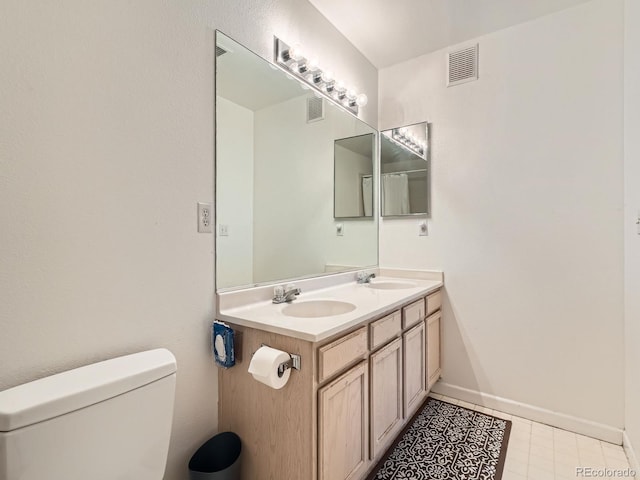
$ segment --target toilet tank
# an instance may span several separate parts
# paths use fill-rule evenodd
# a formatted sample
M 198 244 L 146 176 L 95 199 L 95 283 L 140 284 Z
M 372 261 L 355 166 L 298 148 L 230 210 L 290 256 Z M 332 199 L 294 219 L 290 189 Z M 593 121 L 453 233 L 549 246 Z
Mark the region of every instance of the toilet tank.
M 164 474 L 172 422 L 176 374 L 176 361 L 172 353 L 165 349 L 157 349 L 108 360 L 51 376 L 0 392 L 0 480 L 161 480 Z

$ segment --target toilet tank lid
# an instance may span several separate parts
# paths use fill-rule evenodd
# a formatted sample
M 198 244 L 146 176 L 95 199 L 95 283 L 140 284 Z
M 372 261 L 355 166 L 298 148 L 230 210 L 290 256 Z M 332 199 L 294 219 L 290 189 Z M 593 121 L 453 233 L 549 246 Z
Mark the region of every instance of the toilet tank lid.
M 174 355 L 168 349 L 155 349 L 112 359 L 81 367 L 37 380 L 0 392 L 0 432 L 7 432 L 43 421 L 89 406 L 138 388 L 175 373 L 177 367 Z

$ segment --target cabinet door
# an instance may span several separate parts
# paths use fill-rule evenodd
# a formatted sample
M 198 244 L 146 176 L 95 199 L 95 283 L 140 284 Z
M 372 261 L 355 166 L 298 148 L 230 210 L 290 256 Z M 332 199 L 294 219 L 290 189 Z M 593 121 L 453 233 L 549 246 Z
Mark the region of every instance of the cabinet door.
M 318 480 L 346 480 L 359 479 L 368 468 L 368 438 L 369 434 L 368 395 L 368 374 L 367 362 L 362 362 L 331 383 L 322 388 L 318 392 L 318 410 L 319 414 L 318 437 Z
M 425 322 L 420 322 L 419 324 L 408 331 L 403 335 L 404 349 L 404 406 L 405 418 L 411 417 L 410 416 L 422 402 L 426 396 L 426 353 Z
M 439 379 L 441 372 L 440 345 L 441 333 L 441 312 L 439 311 L 426 319 L 427 331 L 427 353 L 428 355 L 427 364 L 428 389 Z
M 402 385 L 402 342 L 400 337 L 370 356 L 371 381 L 371 459 L 378 457 L 395 437 L 402 428 L 403 420 Z

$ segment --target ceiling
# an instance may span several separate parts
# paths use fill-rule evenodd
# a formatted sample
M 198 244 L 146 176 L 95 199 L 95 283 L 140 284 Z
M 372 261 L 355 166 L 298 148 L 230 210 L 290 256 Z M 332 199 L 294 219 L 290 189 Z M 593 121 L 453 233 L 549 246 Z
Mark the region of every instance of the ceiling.
M 590 0 L 376 0 L 309 0 L 313 5 L 360 51 L 378 68 L 386 67 L 409 59 L 427 53 L 542 16 L 583 3 Z
M 336 140 L 335 143 L 355 153 L 368 158 L 373 158 L 373 151 L 374 139 L 373 134 L 365 134 L 363 135 L 355 136 Z

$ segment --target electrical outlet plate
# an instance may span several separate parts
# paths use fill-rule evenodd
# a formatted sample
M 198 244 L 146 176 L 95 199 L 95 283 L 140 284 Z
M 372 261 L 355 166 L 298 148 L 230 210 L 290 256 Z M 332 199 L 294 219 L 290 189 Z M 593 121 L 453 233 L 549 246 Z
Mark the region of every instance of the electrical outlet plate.
M 229 226 L 225 224 L 219 224 L 218 227 L 218 235 L 221 236 L 229 236 Z
M 198 233 L 212 233 L 213 231 L 212 204 L 199 202 L 197 205 L 198 225 Z

